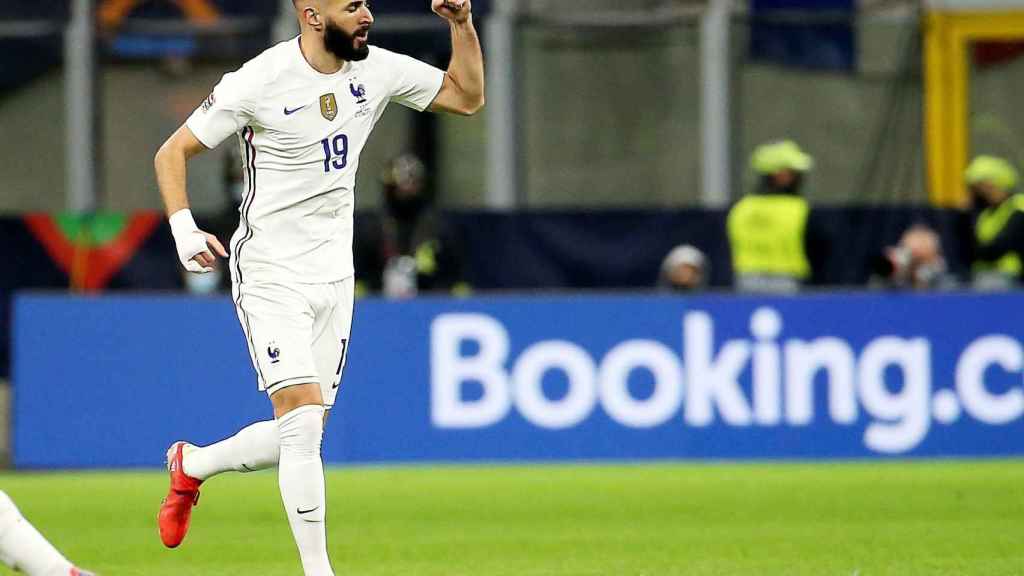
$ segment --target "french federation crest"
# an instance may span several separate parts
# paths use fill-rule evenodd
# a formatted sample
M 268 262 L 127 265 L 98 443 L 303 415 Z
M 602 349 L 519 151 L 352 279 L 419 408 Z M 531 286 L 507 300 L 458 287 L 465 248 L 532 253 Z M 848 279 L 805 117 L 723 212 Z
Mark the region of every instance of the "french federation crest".
M 338 109 L 337 102 L 334 93 L 328 93 L 320 97 L 320 105 L 322 116 L 329 121 L 333 121 L 337 117 Z
M 354 83 L 350 83 L 350 91 L 352 95 L 356 98 L 357 104 L 363 104 L 367 102 L 366 95 L 366 89 L 364 85 L 360 83 L 358 86 Z

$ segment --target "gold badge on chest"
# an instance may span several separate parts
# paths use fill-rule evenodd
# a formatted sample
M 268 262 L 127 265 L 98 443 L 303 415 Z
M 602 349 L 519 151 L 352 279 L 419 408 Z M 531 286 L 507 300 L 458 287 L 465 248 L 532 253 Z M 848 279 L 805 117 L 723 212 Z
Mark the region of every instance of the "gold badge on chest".
M 320 105 L 322 116 L 329 121 L 333 121 L 337 117 L 338 109 L 337 102 L 334 93 L 328 93 L 320 97 Z

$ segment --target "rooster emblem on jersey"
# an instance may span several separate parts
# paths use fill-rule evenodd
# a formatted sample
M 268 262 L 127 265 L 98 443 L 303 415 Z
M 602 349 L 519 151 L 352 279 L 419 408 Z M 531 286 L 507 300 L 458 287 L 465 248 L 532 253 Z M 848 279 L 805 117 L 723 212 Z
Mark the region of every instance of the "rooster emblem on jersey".
M 366 90 L 365 85 L 360 83 L 357 87 L 354 83 L 350 83 L 350 92 L 356 99 L 357 104 L 363 104 L 367 102 L 366 95 Z

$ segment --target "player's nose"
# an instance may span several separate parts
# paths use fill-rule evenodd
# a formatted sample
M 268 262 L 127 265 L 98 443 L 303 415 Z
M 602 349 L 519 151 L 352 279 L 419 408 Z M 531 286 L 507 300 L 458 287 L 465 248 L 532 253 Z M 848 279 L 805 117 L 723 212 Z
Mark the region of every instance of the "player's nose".
M 360 23 L 366 25 L 372 24 L 375 20 L 371 11 L 369 8 L 364 6 L 363 9 L 363 17 Z

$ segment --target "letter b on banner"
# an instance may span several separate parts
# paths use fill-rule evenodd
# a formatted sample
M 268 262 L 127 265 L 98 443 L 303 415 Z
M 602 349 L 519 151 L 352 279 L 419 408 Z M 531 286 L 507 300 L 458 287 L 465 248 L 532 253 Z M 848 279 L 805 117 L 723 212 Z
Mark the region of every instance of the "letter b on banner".
M 431 327 L 432 419 L 435 426 L 442 428 L 473 428 L 489 426 L 498 422 L 506 416 L 511 406 L 510 388 L 504 366 L 509 353 L 509 340 L 507 332 L 501 324 L 489 316 L 477 314 L 446 314 L 435 319 Z M 475 400 L 464 400 L 463 393 L 466 382 L 476 382 L 482 387 L 482 396 Z M 462 356 L 463 343 L 473 343 L 478 348 L 474 355 Z

